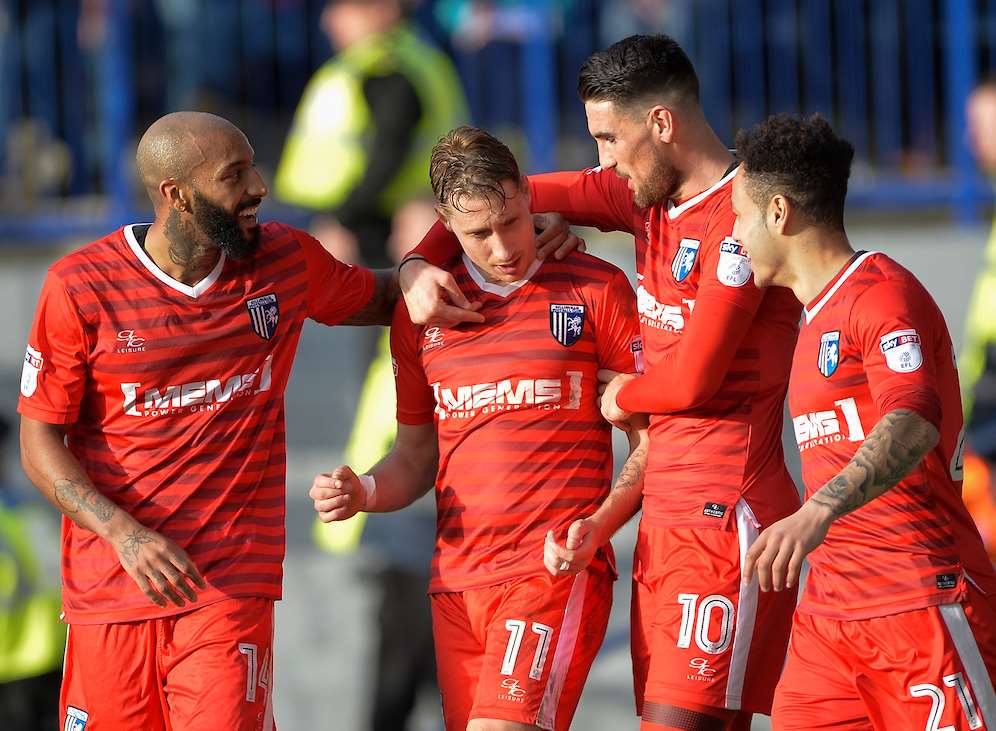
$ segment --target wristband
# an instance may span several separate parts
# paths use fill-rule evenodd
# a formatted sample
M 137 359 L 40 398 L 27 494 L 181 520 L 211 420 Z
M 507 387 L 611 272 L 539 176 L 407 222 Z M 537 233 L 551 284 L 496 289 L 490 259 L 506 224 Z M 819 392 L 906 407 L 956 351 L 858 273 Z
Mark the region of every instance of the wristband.
M 373 476 L 369 474 L 360 474 L 358 479 L 365 492 L 365 507 L 370 506 L 375 492 L 376 486 L 375 480 Z
M 400 271 L 404 265 L 410 262 L 418 260 L 424 261 L 428 261 L 425 257 L 419 254 L 414 254 L 407 256 L 399 263 L 398 267 L 398 271 L 400 274 Z

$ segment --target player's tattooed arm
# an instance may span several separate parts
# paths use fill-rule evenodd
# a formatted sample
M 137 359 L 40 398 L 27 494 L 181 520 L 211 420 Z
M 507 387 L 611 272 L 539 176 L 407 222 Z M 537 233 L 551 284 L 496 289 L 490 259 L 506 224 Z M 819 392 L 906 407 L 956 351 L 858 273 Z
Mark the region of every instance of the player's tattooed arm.
M 86 480 L 79 478 L 60 477 L 54 481 L 53 486 L 55 498 L 64 513 L 71 518 L 80 511 L 92 513 L 102 523 L 109 521 L 118 508 L 114 503 L 102 495 Z
M 834 520 L 859 508 L 890 489 L 909 473 L 938 442 L 939 434 L 936 428 L 919 414 L 907 409 L 895 409 L 881 418 L 845 468 L 811 497 L 810 501 L 829 509 Z
M 386 270 L 374 270 L 374 291 L 366 305 L 343 321 L 343 325 L 390 325 L 396 303 L 401 293 L 397 268 Z
M 805 557 L 823 542 L 834 520 L 861 507 L 890 489 L 909 473 L 938 442 L 939 434 L 933 425 L 915 412 L 905 409 L 896 409 L 882 417 L 843 470 L 819 490 L 796 512 L 764 529 L 749 549 L 744 561 L 743 576 L 748 583 L 756 574 L 761 590 L 792 588 L 797 584 Z

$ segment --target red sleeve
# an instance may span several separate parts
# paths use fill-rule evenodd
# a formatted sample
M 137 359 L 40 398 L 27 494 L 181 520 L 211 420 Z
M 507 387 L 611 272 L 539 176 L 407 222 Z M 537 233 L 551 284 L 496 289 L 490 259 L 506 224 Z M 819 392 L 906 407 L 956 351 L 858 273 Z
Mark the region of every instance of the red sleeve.
M 361 267 L 345 264 L 337 260 L 313 237 L 302 231 L 296 231 L 306 262 L 309 284 L 307 317 L 327 325 L 338 324 L 367 305 L 374 291 L 374 277 L 371 271 Z
M 864 369 L 873 398 L 881 414 L 900 408 L 911 409 L 936 426 L 940 424 L 941 402 L 936 386 L 936 368 L 931 355 L 934 351 L 933 344 L 938 335 L 937 313 L 919 292 L 908 290 L 895 281 L 885 280 L 870 287 L 858 298 L 851 312 L 851 326 L 861 348 Z
M 549 173 L 530 176 L 531 210 L 535 212 L 553 212 L 560 213 L 573 224 L 596 227 L 604 231 L 624 231 L 632 233 L 641 229 L 646 218 L 646 211 L 633 205 L 632 193 L 625 180 L 612 172 L 597 167 L 581 171 Z
M 425 258 L 430 264 L 439 267 L 462 253 L 462 249 L 456 236 L 444 226 L 442 222 L 437 220 L 416 247 L 406 254 L 417 254 Z
M 433 422 L 435 405 L 433 393 L 427 382 L 425 373 L 418 359 L 417 350 L 416 328 L 411 321 L 403 300 L 399 300 L 396 306 L 392 322 L 390 339 L 397 398 L 396 416 L 399 423 L 410 425 L 419 425 Z
M 623 271 L 617 271 L 602 292 L 595 308 L 595 332 L 597 359 L 600 368 L 629 373 L 642 371 L 643 350 L 636 310 L 636 296 Z
M 735 215 L 725 206 L 714 215 L 700 249 L 702 259 L 699 285 L 692 315 L 679 343 L 642 376 L 625 384 L 618 394 L 617 403 L 624 410 L 639 413 L 672 413 L 692 408 L 709 400 L 721 387 L 733 358 L 752 323 L 763 298 L 763 292 L 754 285 L 749 259 L 742 246 L 731 237 Z
M 29 337 L 22 373 L 18 412 L 26 416 L 49 424 L 69 424 L 76 421 L 83 396 L 88 372 L 87 361 L 88 349 L 84 326 L 77 308 L 60 277 L 50 272 L 44 282 Z

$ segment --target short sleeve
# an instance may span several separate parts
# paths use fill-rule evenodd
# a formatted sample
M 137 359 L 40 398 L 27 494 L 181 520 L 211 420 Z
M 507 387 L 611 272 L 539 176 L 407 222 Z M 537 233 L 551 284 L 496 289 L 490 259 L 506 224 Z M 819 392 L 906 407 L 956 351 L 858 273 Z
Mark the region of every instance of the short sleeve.
M 307 316 L 316 321 L 328 325 L 338 324 L 366 306 L 374 292 L 374 277 L 371 271 L 362 267 L 344 264 L 336 259 L 314 238 L 302 231 L 296 231 L 306 262 L 308 278 L 308 307 Z
M 704 239 L 701 243 L 701 273 L 696 300 L 714 298 L 739 307 L 750 313 L 756 312 L 763 298 L 764 291 L 755 286 L 749 256 L 745 246 L 732 237 L 735 216 L 730 205 L 722 205 L 717 207 L 710 219 Z
M 558 212 L 573 224 L 596 227 L 604 231 L 623 231 L 634 233 L 642 227 L 646 218 L 646 211 L 635 206 L 627 182 L 613 172 L 597 167 L 579 171 L 548 173 L 529 176 L 531 199 L 531 211 L 536 212 Z
M 869 287 L 856 301 L 851 311 L 851 327 L 862 355 L 863 364 L 872 396 L 881 413 L 886 413 L 883 408 L 894 402 L 893 395 L 898 391 L 915 391 L 937 393 L 935 364 L 932 355 L 937 334 L 937 313 L 931 300 L 920 292 L 911 291 L 892 280 L 886 280 Z
M 88 351 L 84 326 L 75 303 L 61 278 L 50 272 L 44 283 L 29 336 L 22 372 L 18 410 L 22 415 L 50 424 L 69 424 L 76 421 L 84 394 L 88 372 Z
M 419 425 L 434 422 L 435 400 L 418 357 L 416 331 L 403 300 L 399 300 L 395 309 L 391 329 L 391 352 L 397 398 L 397 421 L 402 424 L 411 425 Z
M 617 270 L 604 289 L 597 303 L 595 315 L 595 325 L 596 349 L 599 367 L 625 373 L 643 372 L 643 348 L 639 330 L 635 294 L 624 273 Z

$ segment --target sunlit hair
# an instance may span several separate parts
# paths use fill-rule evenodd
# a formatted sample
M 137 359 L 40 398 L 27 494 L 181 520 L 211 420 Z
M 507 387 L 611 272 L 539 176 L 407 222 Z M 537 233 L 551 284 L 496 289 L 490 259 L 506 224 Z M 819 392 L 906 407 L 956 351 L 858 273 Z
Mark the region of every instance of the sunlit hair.
M 649 102 L 673 105 L 689 101 L 699 102 L 699 82 L 691 61 L 676 41 L 664 34 L 630 36 L 590 56 L 580 68 L 578 82 L 578 94 L 583 102 L 597 102 L 608 101 L 623 107 Z
M 432 150 L 429 171 L 432 188 L 437 202 L 443 209 L 466 212 L 465 201 L 470 200 L 485 200 L 493 210 L 501 210 L 505 207 L 506 193 L 502 183 L 512 181 L 517 187 L 521 185 L 521 173 L 516 159 L 507 146 L 494 136 L 481 129 L 462 125 L 442 137 Z
M 737 154 L 743 162 L 747 192 L 762 210 L 766 210 L 773 195 L 780 194 L 790 199 L 811 223 L 843 230 L 844 207 L 854 148 L 848 141 L 836 135 L 827 120 L 817 114 L 807 119 L 781 113 L 736 135 Z

